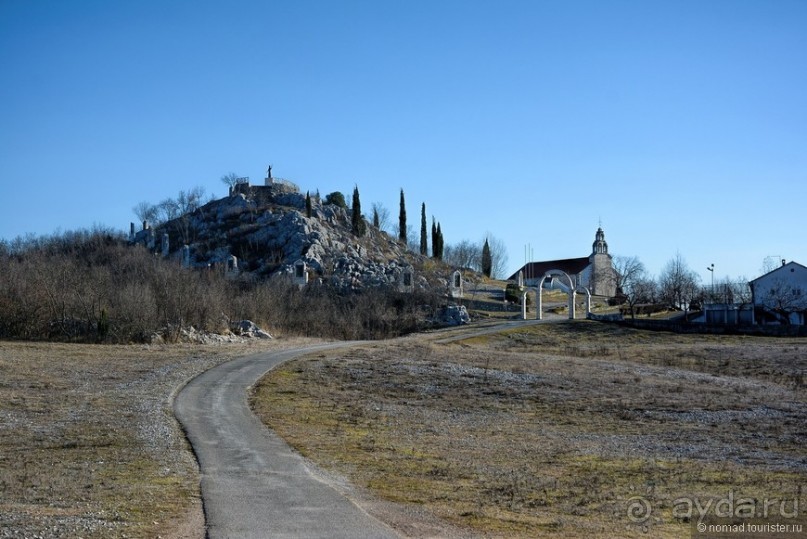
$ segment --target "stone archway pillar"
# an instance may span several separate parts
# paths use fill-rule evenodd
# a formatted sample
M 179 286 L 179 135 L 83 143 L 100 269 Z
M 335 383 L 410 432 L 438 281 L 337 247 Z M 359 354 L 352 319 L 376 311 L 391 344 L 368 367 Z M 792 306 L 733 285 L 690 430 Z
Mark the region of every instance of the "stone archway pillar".
M 534 288 L 536 295 L 536 320 L 543 320 L 543 306 L 542 297 L 543 285 L 547 277 L 558 276 L 564 276 L 569 283 L 569 292 L 567 292 L 569 300 L 569 307 L 570 319 L 575 318 L 575 293 L 573 281 L 570 276 L 561 270 L 551 270 L 546 272 Z M 524 306 L 522 314 L 522 318 L 526 320 L 526 307 Z
M 536 290 L 536 320 L 542 320 L 542 298 L 543 278 L 539 283 L 538 287 Z
M 569 299 L 569 319 L 574 321 L 576 313 L 575 310 L 576 296 L 576 292 L 572 289 L 568 295 Z
M 591 313 L 591 294 L 588 288 L 583 286 L 579 286 L 580 293 L 585 293 L 586 295 L 585 307 L 586 311 L 586 318 L 588 319 Z

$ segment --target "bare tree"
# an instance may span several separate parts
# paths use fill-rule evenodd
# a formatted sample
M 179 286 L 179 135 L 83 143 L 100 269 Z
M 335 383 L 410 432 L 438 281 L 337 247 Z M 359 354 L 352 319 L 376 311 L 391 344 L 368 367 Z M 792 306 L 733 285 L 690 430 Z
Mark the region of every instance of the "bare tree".
M 631 317 L 635 319 L 635 305 L 643 300 L 648 294 L 648 282 L 653 282 L 648 277 L 645 267 L 638 257 L 632 256 L 622 256 L 618 255 L 613 258 L 613 271 L 617 293 L 622 295 L 629 306 L 631 313 Z
M 199 185 L 186 191 L 180 190 L 176 199 L 169 197 L 163 200 L 158 205 L 152 205 L 146 202 L 141 202 L 132 209 L 141 220 L 150 222 L 157 227 L 171 221 L 178 220 L 173 225 L 174 231 L 180 234 L 183 241 L 187 243 L 190 239 L 190 215 L 205 203 L 205 189 Z
M 372 204 L 372 209 L 374 218 L 374 222 L 379 230 L 388 231 L 388 227 L 390 226 L 390 214 L 389 210 L 380 203 L 376 202 Z
M 203 203 L 205 190 L 200 185 L 187 191 L 180 191 L 177 198 L 176 203 L 179 213 L 177 227 L 184 243 L 189 243 L 191 240 L 191 214 L 201 207 Z
M 180 216 L 180 208 L 179 204 L 175 199 L 168 197 L 160 202 L 157 206 L 158 210 L 158 218 L 155 220 L 159 223 L 164 223 L 173 220 Z
M 412 225 L 408 224 L 406 227 L 407 249 L 413 253 L 419 253 L 420 245 L 420 239 L 418 234 L 416 234 Z
M 801 312 L 807 311 L 807 296 L 801 288 L 793 285 L 784 279 L 777 279 L 772 284 L 762 295 L 761 299 L 764 306 L 771 311 L 779 315 L 780 319 L 787 324 L 791 323 L 791 314 Z
M 453 245 L 446 245 L 444 255 L 444 261 L 450 265 L 455 267 L 479 270 L 480 266 L 480 250 L 476 244 L 468 240 L 463 240 L 458 243 Z
M 224 175 L 220 178 L 222 182 L 230 188 L 230 191 L 237 184 L 240 177 L 234 172 L 229 173 Z
M 648 275 L 636 281 L 635 287 L 636 303 L 658 303 L 660 294 L 658 283 L 650 276 Z
M 659 285 L 661 298 L 669 304 L 683 310 L 688 311 L 691 302 L 698 294 L 698 284 L 700 280 L 699 275 L 689 268 L 686 262 L 680 253 L 675 253 L 677 255 L 666 264 L 659 278 Z
M 132 211 L 141 222 L 148 222 L 153 223 L 159 219 L 159 210 L 157 206 L 145 201 L 142 201 L 133 207 Z
M 763 275 L 769 273 L 774 270 L 781 266 L 781 257 L 773 255 L 775 256 L 767 256 L 763 259 L 763 263 L 760 269 L 760 274 Z
M 714 285 L 714 289 L 709 291 L 713 301 L 717 301 L 730 304 L 748 304 L 752 301 L 751 290 L 748 281 L 745 277 L 741 277 L 735 280 L 731 279 L 727 276 Z
M 196 186 L 187 191 L 181 190 L 179 193 L 176 201 L 179 209 L 180 215 L 188 214 L 193 212 L 203 205 L 205 191 L 204 187 Z

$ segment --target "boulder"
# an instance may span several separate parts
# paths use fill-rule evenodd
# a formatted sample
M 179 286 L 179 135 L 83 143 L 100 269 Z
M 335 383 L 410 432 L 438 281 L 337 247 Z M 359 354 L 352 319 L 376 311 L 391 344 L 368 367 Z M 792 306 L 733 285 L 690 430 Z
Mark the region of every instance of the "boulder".
M 272 339 L 273 337 L 268 333 L 260 328 L 253 322 L 249 320 L 241 320 L 231 324 L 231 331 L 237 335 L 244 337 L 251 337 L 265 339 Z
M 465 306 L 463 305 L 449 305 L 440 311 L 437 317 L 436 321 L 439 325 L 448 326 L 455 326 L 467 324 L 470 322 L 470 317 Z

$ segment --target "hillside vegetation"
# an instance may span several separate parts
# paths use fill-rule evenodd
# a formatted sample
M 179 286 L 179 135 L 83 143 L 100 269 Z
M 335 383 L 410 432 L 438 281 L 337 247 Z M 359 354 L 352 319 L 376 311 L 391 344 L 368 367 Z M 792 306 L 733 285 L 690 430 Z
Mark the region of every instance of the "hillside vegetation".
M 142 246 L 130 244 L 124 236 L 110 230 L 96 229 L 91 231 L 71 232 L 50 237 L 20 240 L 0 250 L 0 338 L 45 339 L 68 341 L 124 343 L 149 340 L 156 331 L 168 340 L 178 340 L 181 328 L 189 326 L 212 332 L 227 332 L 232 321 L 250 319 L 270 331 L 345 339 L 386 337 L 416 330 L 424 320 L 424 314 L 439 306 L 440 298 L 434 290 L 422 287 L 404 295 L 389 287 L 369 287 L 355 293 L 316 280 L 302 289 L 294 285 L 287 276 L 268 279 L 229 279 L 222 269 L 183 268 L 175 258 L 157 256 Z

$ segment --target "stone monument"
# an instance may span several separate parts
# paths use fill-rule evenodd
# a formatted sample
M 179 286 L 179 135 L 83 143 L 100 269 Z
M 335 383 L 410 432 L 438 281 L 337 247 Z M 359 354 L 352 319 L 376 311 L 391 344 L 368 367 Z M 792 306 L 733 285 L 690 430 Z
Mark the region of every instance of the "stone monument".
M 456 298 L 463 298 L 463 284 L 461 271 L 457 270 L 452 273 L 450 284 L 450 293 L 451 297 Z
M 398 292 L 410 293 L 414 291 L 414 271 L 411 266 L 407 266 L 402 269 L 398 275 Z
M 294 263 L 293 280 L 294 284 L 302 288 L 307 285 L 308 280 L 307 265 L 304 260 L 299 260 Z
M 238 261 L 237 257 L 233 255 L 229 255 L 226 260 L 225 276 L 229 278 L 235 277 L 239 275 Z

